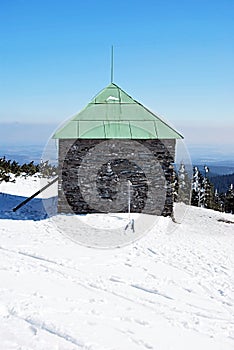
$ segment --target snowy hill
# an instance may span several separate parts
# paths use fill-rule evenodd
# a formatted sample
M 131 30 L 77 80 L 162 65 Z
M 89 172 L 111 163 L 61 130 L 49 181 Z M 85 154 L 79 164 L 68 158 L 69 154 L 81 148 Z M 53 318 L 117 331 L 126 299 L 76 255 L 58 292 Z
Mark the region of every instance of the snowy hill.
M 36 177 L 27 179 L 19 178 L 16 183 L 0 183 L 0 192 L 0 328 L 1 350 L 74 350 L 78 349 L 95 350 L 188 350 L 230 350 L 234 348 L 234 216 L 189 206 L 182 224 L 171 223 L 169 218 L 161 218 L 158 226 L 154 228 L 143 238 L 123 248 L 107 250 L 99 250 L 80 246 L 59 233 L 54 224 L 52 218 L 45 218 L 40 199 L 36 199 L 16 213 L 9 211 L 14 205 L 37 190 L 40 184 Z M 169 235 L 166 228 L 169 224 L 173 229 Z

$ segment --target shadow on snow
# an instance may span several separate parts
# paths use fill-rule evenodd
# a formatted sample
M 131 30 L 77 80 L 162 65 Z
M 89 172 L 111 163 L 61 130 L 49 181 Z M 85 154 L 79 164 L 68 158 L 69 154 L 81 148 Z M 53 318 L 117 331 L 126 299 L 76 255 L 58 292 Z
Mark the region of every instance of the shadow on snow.
M 15 212 L 11 210 L 27 198 L 27 197 L 12 195 L 0 192 L 0 219 L 23 220 L 31 220 L 38 221 L 46 219 L 52 215 L 56 215 L 57 205 L 57 197 L 53 197 L 46 199 L 34 198 Z M 45 210 L 44 204 L 48 210 Z M 48 213 L 49 210 L 49 215 Z

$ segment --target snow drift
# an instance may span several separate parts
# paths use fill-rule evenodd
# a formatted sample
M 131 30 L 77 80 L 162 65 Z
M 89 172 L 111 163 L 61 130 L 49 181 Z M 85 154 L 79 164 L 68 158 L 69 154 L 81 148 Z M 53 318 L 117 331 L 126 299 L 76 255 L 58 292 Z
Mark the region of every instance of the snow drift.
M 0 328 L 1 350 L 74 350 L 78 349 L 101 350 L 138 350 L 142 349 L 167 350 L 203 349 L 210 350 L 230 350 L 234 348 L 234 305 L 233 280 L 234 216 L 189 206 L 182 224 L 171 223 L 169 218 L 160 218 L 157 227 L 153 228 L 145 237 L 123 248 L 107 250 L 98 250 L 80 246 L 58 232 L 52 218 L 47 218 L 40 198 L 37 198 L 18 212 L 12 213 L 10 209 L 21 200 L 36 191 L 40 185 L 36 177 L 26 179 L 20 178 L 14 183 L 0 183 L 0 257 L 1 261 L 0 278 Z M 170 235 L 165 228 L 174 225 Z

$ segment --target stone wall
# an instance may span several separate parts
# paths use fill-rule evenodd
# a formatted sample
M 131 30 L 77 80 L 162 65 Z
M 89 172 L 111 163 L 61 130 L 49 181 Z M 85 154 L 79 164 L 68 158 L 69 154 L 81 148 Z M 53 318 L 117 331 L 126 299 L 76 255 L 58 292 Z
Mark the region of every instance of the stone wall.
M 127 212 L 128 208 L 128 180 L 131 180 L 131 212 L 140 212 L 167 216 L 172 214 L 173 208 L 173 202 L 171 185 L 173 170 L 172 164 L 174 160 L 175 152 L 175 140 L 114 140 L 92 139 L 59 139 L 59 180 L 58 213 L 70 213 L 81 214 L 99 212 Z

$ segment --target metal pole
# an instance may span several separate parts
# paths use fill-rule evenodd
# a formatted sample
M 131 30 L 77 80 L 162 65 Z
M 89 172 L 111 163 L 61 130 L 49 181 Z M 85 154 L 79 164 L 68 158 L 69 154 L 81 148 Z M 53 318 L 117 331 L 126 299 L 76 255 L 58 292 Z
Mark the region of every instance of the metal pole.
M 56 177 L 56 178 L 46 185 L 41 189 L 28 198 L 12 209 L 13 211 L 14 212 L 18 210 L 20 208 L 26 204 L 35 197 L 49 187 L 57 181 L 58 181 L 58 177 Z
M 134 225 L 134 219 L 131 219 L 131 188 L 132 184 L 130 180 L 128 180 L 128 223 L 125 228 L 125 232 L 129 226 L 133 232 L 135 232 Z
M 111 83 L 113 83 L 114 75 L 114 49 L 112 44 L 111 53 Z
M 130 180 L 128 180 L 128 213 L 129 220 L 130 222 L 131 211 L 130 213 L 131 207 L 131 186 L 132 184 Z

